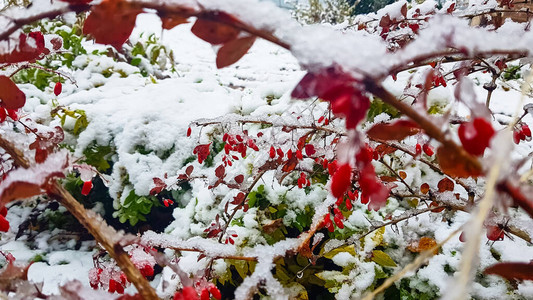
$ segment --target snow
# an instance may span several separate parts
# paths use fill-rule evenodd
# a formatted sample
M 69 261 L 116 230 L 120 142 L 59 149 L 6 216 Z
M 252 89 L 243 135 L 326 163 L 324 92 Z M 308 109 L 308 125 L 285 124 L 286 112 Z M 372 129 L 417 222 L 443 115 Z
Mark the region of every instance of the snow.
M 468 52 L 515 48 L 531 51 L 532 32 L 524 33 L 519 24 L 507 22 L 496 31 L 470 27 L 465 23 L 449 16 L 435 17 L 412 44 L 394 54 L 389 52 L 382 38 L 359 31 L 342 32 L 330 26 L 301 26 L 291 19 L 288 12 L 280 11 L 271 3 L 240 0 L 228 1 L 200 0 L 201 5 L 226 10 L 260 28 L 274 29 L 274 34 L 290 43 L 292 53 L 260 39 L 237 64 L 221 70 L 215 68 L 215 48 L 190 34 L 191 24 L 181 25 L 169 31 L 161 31 L 159 18 L 151 14 L 140 14 L 132 38 L 154 34 L 174 52 L 177 73 L 164 72 L 156 78 L 143 77 L 137 68 L 104 56 L 81 55 L 76 58 L 72 75 L 77 84 L 64 83 L 64 91 L 57 99 L 59 105 L 86 111 L 90 124 L 77 136 L 67 136 L 79 158 L 92 143 L 113 147 L 111 175 L 105 177 L 117 209 L 132 190 L 138 195 L 147 195 L 154 185 L 153 178 L 168 175 L 167 184 L 175 183 L 174 178 L 181 172 L 196 143 L 211 143 L 211 137 L 222 132 L 240 132 L 244 122 L 261 122 L 266 114 L 274 128 L 265 134 L 272 138 L 260 148 L 273 144 L 285 151 L 294 146 L 294 140 L 279 129 L 283 126 L 314 125 L 314 118 L 325 110 L 325 104 L 291 100 L 290 92 L 304 74 L 300 67 L 314 69 L 342 62 L 343 68 L 357 76 L 364 74 L 388 77 L 388 71 L 405 62 L 449 46 L 464 45 Z M 231 225 L 227 231 L 237 233 L 235 245 L 218 243 L 215 239 L 204 239 L 204 231 L 235 195 L 223 186 L 210 190 L 205 186 L 213 181 L 212 170 L 194 162 L 195 170 L 210 177 L 204 181 L 200 179 L 191 183 L 192 190 L 183 197 L 173 213 L 174 221 L 163 234 L 147 231 L 141 237 L 143 244 L 162 247 L 195 250 L 182 252 L 178 266 L 190 275 L 207 267 L 207 259 L 197 261 L 200 252 L 211 258 L 243 255 L 258 259 L 255 270 L 236 290 L 236 299 L 246 299 L 260 286 L 274 299 L 288 298 L 293 294 L 273 277 L 274 260 L 296 249 L 305 236 L 280 241 L 268 246 L 261 232 L 265 219 L 258 208 L 251 208 L 247 213 L 239 212 L 235 216 L 243 225 Z M 361 256 L 354 257 L 346 251 L 333 256 L 332 262 L 341 267 L 356 266 L 345 274 L 331 272 L 322 275 L 343 281 L 336 294 L 339 299 L 358 297 L 376 281 L 376 269 L 383 268 L 365 257 L 378 247 L 396 245 L 387 253 L 400 267 L 412 262 L 415 256 L 405 248 L 422 236 L 429 236 L 440 242 L 470 218 L 466 212 L 438 214 L 428 212 L 367 236 L 361 241 L 353 239 L 378 224 L 386 223 L 389 217 L 400 217 L 410 207 L 395 199 L 390 199 L 387 208 L 378 212 L 367 212 L 365 206 L 356 203 L 354 211 L 345 222 L 347 229 L 356 231 L 350 240 Z M 269 171 L 259 181 L 272 207 L 285 203 L 288 211 L 283 217 L 283 225 L 288 226 L 297 222 L 297 214 L 309 209 L 315 212 L 311 227 L 319 223 L 336 200 L 329 195 L 327 185 L 313 184 L 309 190 L 290 188 L 291 175 L 282 180 Z M 29 278 L 35 282 L 44 281 L 44 292 L 58 294 L 60 285 L 74 278 L 88 286 L 88 271 L 92 266 L 92 251 L 63 249 L 47 254 L 47 261 L 30 266 Z M 421 269 L 407 276 L 412 287 L 442 294 L 448 287 L 459 266 L 463 244 L 455 237 Z M 480 269 L 495 263 L 494 250 L 505 261 L 529 261 L 533 254 L 531 246 L 519 239 L 490 243 L 483 237 L 479 255 Z M 407 157 L 401 157 L 394 162 L 407 173 L 406 181 L 414 187 L 428 182 L 433 193 L 443 176 Z M 41 92 L 30 85 L 23 85 L 29 99 L 25 108 L 33 119 L 49 123 L 53 97 L 50 91 Z M 30 249 L 23 241 L 13 241 L 14 228 L 2 238 L 0 249 L 14 254 L 18 261 L 28 261 L 50 245 L 49 236 L 37 238 L 38 249 Z M 497 119 L 509 119 L 520 107 L 520 91 L 496 89 L 492 99 L 506 99 L 492 102 L 490 107 Z M 486 93 L 481 84 L 491 79 L 489 74 L 477 74 L 460 83 L 462 97 L 468 104 L 483 102 Z M 249 170 L 265 163 L 268 158 L 262 152 L 250 154 L 226 172 L 232 177 L 242 171 L 247 185 L 257 176 Z M 472 296 L 486 299 L 507 294 L 507 284 L 500 279 L 490 278 L 473 286 Z M 397 81 L 387 78 L 383 85 L 396 96 L 403 94 L 406 81 L 419 84 L 428 68 L 421 68 L 414 73 L 400 72 Z M 436 88 L 428 94 L 428 106 L 437 105 L 445 111 L 452 105 L 455 86 Z M 164 268 L 162 275 L 154 280 L 161 295 L 170 296 L 181 284 L 169 268 Z M 437 193 L 438 200 L 451 205 L 465 205 L 466 191 L 457 184 L 453 192 Z M 55 155 L 38 167 L 39 177 L 60 170 L 66 156 Z M 493 140 L 493 152 L 500 156 L 509 154 L 513 149 L 503 147 L 511 138 L 502 134 Z M 517 214 L 508 222 L 533 236 L 533 228 L 529 219 Z M 32 177 L 36 170 L 19 170 L 0 184 L 0 194 L 13 180 Z M 28 214 L 28 209 L 18 211 L 14 206 L 7 216 L 15 229 Z M 388 13 L 397 18 L 403 0 L 371 16 L 378 18 Z M 533 285 L 521 282 L 515 295 L 533 297 Z M 345 244 L 344 240 L 330 238 L 323 248 L 326 253 Z M 215 274 L 225 274 L 229 264 L 220 259 L 214 265 Z M 522 144 L 515 148 L 512 157 L 523 157 L 532 149 Z M 326 128 L 342 134 L 342 122 L 336 120 Z M 419 135 L 404 141 L 412 150 L 417 142 L 425 142 Z M 460 117 L 469 117 L 471 113 L 465 105 L 453 112 Z M 431 10 L 434 2 L 427 1 L 417 6 L 423 13 Z M 168 1 L 196 8 L 196 0 Z M 86 41 L 84 45 L 91 50 L 102 50 L 106 48 Z M 389 116 L 381 113 L 373 122 L 387 121 Z M 250 127 L 250 136 L 258 135 L 259 127 Z M 484 182 L 468 181 L 469 186 L 480 187 Z M 333 149 L 326 147 L 323 154 L 331 158 Z M 110 69 L 114 70 L 109 78 L 100 73 Z M 193 134 L 186 138 L 186 130 L 191 125 Z M 323 232 L 316 234 L 312 240 L 324 238 Z M 533 116 L 529 115 L 523 120 L 531 124 Z M 203 126 L 204 123 L 219 123 L 215 126 Z M 403 184 L 394 191 L 405 191 Z M 59 120 L 53 120 L 51 126 L 59 125 Z M 494 126 L 505 127 L 493 120 Z M 303 115 L 299 120 L 291 114 Z M 308 160 L 301 167 L 311 166 Z M 377 165 L 378 172 L 386 169 Z M 492 158 L 487 155 L 487 166 Z

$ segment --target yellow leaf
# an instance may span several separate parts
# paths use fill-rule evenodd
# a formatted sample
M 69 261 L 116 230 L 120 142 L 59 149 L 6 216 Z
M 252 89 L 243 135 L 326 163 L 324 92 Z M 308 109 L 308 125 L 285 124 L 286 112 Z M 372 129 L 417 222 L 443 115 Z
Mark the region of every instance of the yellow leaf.
M 354 245 L 348 245 L 342 247 L 336 248 L 322 255 L 326 258 L 330 259 L 334 258 L 333 257 L 339 253 L 343 252 L 347 252 L 354 256 L 357 256 Z
M 388 267 L 394 267 L 398 266 L 396 264 L 389 255 L 384 252 L 380 250 L 375 250 L 371 253 L 373 254 L 372 259 L 375 262 L 381 266 Z

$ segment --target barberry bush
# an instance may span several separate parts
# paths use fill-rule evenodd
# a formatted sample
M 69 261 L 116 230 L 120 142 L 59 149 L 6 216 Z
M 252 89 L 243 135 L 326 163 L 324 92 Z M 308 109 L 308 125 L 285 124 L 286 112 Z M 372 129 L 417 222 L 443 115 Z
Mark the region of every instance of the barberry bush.
M 250 0 L 213 0 L 152 2 L 132 0 L 77 1 L 34 1 L 30 7 L 5 9 L 0 37 L 0 123 L 1 172 L 0 191 L 0 229 L 9 240 L 13 220 L 17 220 L 17 238 L 36 223 L 54 230 L 72 228 L 57 212 L 67 211 L 98 243 L 85 283 L 69 280 L 56 289 L 65 299 L 245 299 L 372 298 L 382 296 L 388 299 L 479 298 L 531 298 L 533 201 L 531 149 L 531 49 L 530 12 L 512 1 L 463 3 L 411 2 L 399 1 L 373 13 L 355 16 L 347 26 L 302 25 L 272 4 Z M 162 30 L 194 34 L 197 43 L 209 44 L 216 53 L 211 69 L 196 69 L 154 35 L 139 33 L 135 22 L 147 15 L 161 23 Z M 294 60 L 282 68 L 292 74 L 291 80 L 279 75 L 278 86 L 261 90 L 241 71 L 252 64 L 245 55 L 258 43 Z M 32 265 L 24 265 L 8 252 L 1 252 L 6 262 L 0 274 L 0 289 L 7 296 L 47 298 L 41 287 L 27 280 Z M 23 222 L 11 216 L 27 203 L 34 203 L 33 213 Z M 217 103 L 219 95 L 241 96 L 242 100 L 228 109 Z M 163 101 L 157 86 L 173 91 L 172 101 Z M 128 91 L 140 89 L 144 88 L 142 101 L 132 100 Z M 227 81 L 223 70 L 236 74 Z

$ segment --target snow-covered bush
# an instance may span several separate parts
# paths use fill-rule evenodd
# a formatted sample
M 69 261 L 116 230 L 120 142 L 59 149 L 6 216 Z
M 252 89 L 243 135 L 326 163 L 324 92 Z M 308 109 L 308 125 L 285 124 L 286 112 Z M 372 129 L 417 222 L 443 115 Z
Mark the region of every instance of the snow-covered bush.
M 372 14 L 355 16 L 351 25 L 340 30 L 327 25 L 303 26 L 271 3 L 248 0 L 214 0 L 153 2 L 130 0 L 93 2 L 84 0 L 42 1 L 24 10 L 8 9 L 2 39 L 0 98 L 2 165 L 0 227 L 3 240 L 13 237 L 11 226 L 19 225 L 18 237 L 34 223 L 47 224 L 55 234 L 69 228 L 54 212 L 68 210 L 102 246 L 84 283 L 64 280 L 54 291 L 67 299 L 116 299 L 119 294 L 137 289 L 136 299 L 306 298 L 371 299 L 383 293 L 385 298 L 531 298 L 532 221 L 531 124 L 533 120 L 530 66 L 533 36 L 528 25 L 496 17 L 501 12 L 509 13 L 512 3 L 474 3 L 465 10 L 457 11 L 454 4 L 396 2 Z M 7 263 L 0 275 L 1 291 L 12 295 L 42 297 L 42 289 L 27 281 L 33 267 L 17 266 L 14 257 L 2 250 Z M 153 25 L 156 20 L 176 47 L 166 45 L 138 24 Z M 36 204 L 30 217 L 16 202 L 20 198 L 26 203 L 57 201 L 63 206 Z M 216 53 L 216 57 L 190 61 L 183 48 L 200 56 Z M 24 27 L 31 22 L 63 15 L 63 19 Z M 37 259 L 53 264 L 52 250 Z M 40 236 L 34 244 L 56 247 Z M 138 233 L 137 237 L 116 229 Z

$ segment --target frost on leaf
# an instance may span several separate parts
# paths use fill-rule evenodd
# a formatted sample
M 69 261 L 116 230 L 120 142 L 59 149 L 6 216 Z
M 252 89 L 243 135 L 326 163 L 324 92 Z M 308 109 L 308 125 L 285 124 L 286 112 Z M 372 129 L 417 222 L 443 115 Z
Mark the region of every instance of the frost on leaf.
M 0 184 L 0 199 L 2 205 L 14 200 L 26 198 L 41 194 L 46 185 L 54 178 L 60 178 L 64 177 L 63 171 L 66 166 L 66 158 L 64 153 L 56 153 L 49 156 L 45 162 L 41 164 L 37 164 L 27 169 L 17 169 L 9 172 L 6 178 Z
M 91 35 L 97 43 L 105 44 L 109 44 L 118 49 L 120 49 L 122 45 L 129 37 L 135 25 L 137 15 L 143 11 L 131 3 L 121 0 L 104 0 L 102 3 L 93 7 L 90 14 L 85 21 L 82 33 Z
M 27 34 L 22 33 L 19 35 L 18 44 L 16 44 L 16 49 L 8 50 L 4 53 L 0 53 L 0 63 L 9 63 L 30 62 L 34 61 L 40 58 L 47 50 L 45 47 L 44 37 L 41 32 L 31 32 Z M 12 41 L 7 48 L 10 49 Z

